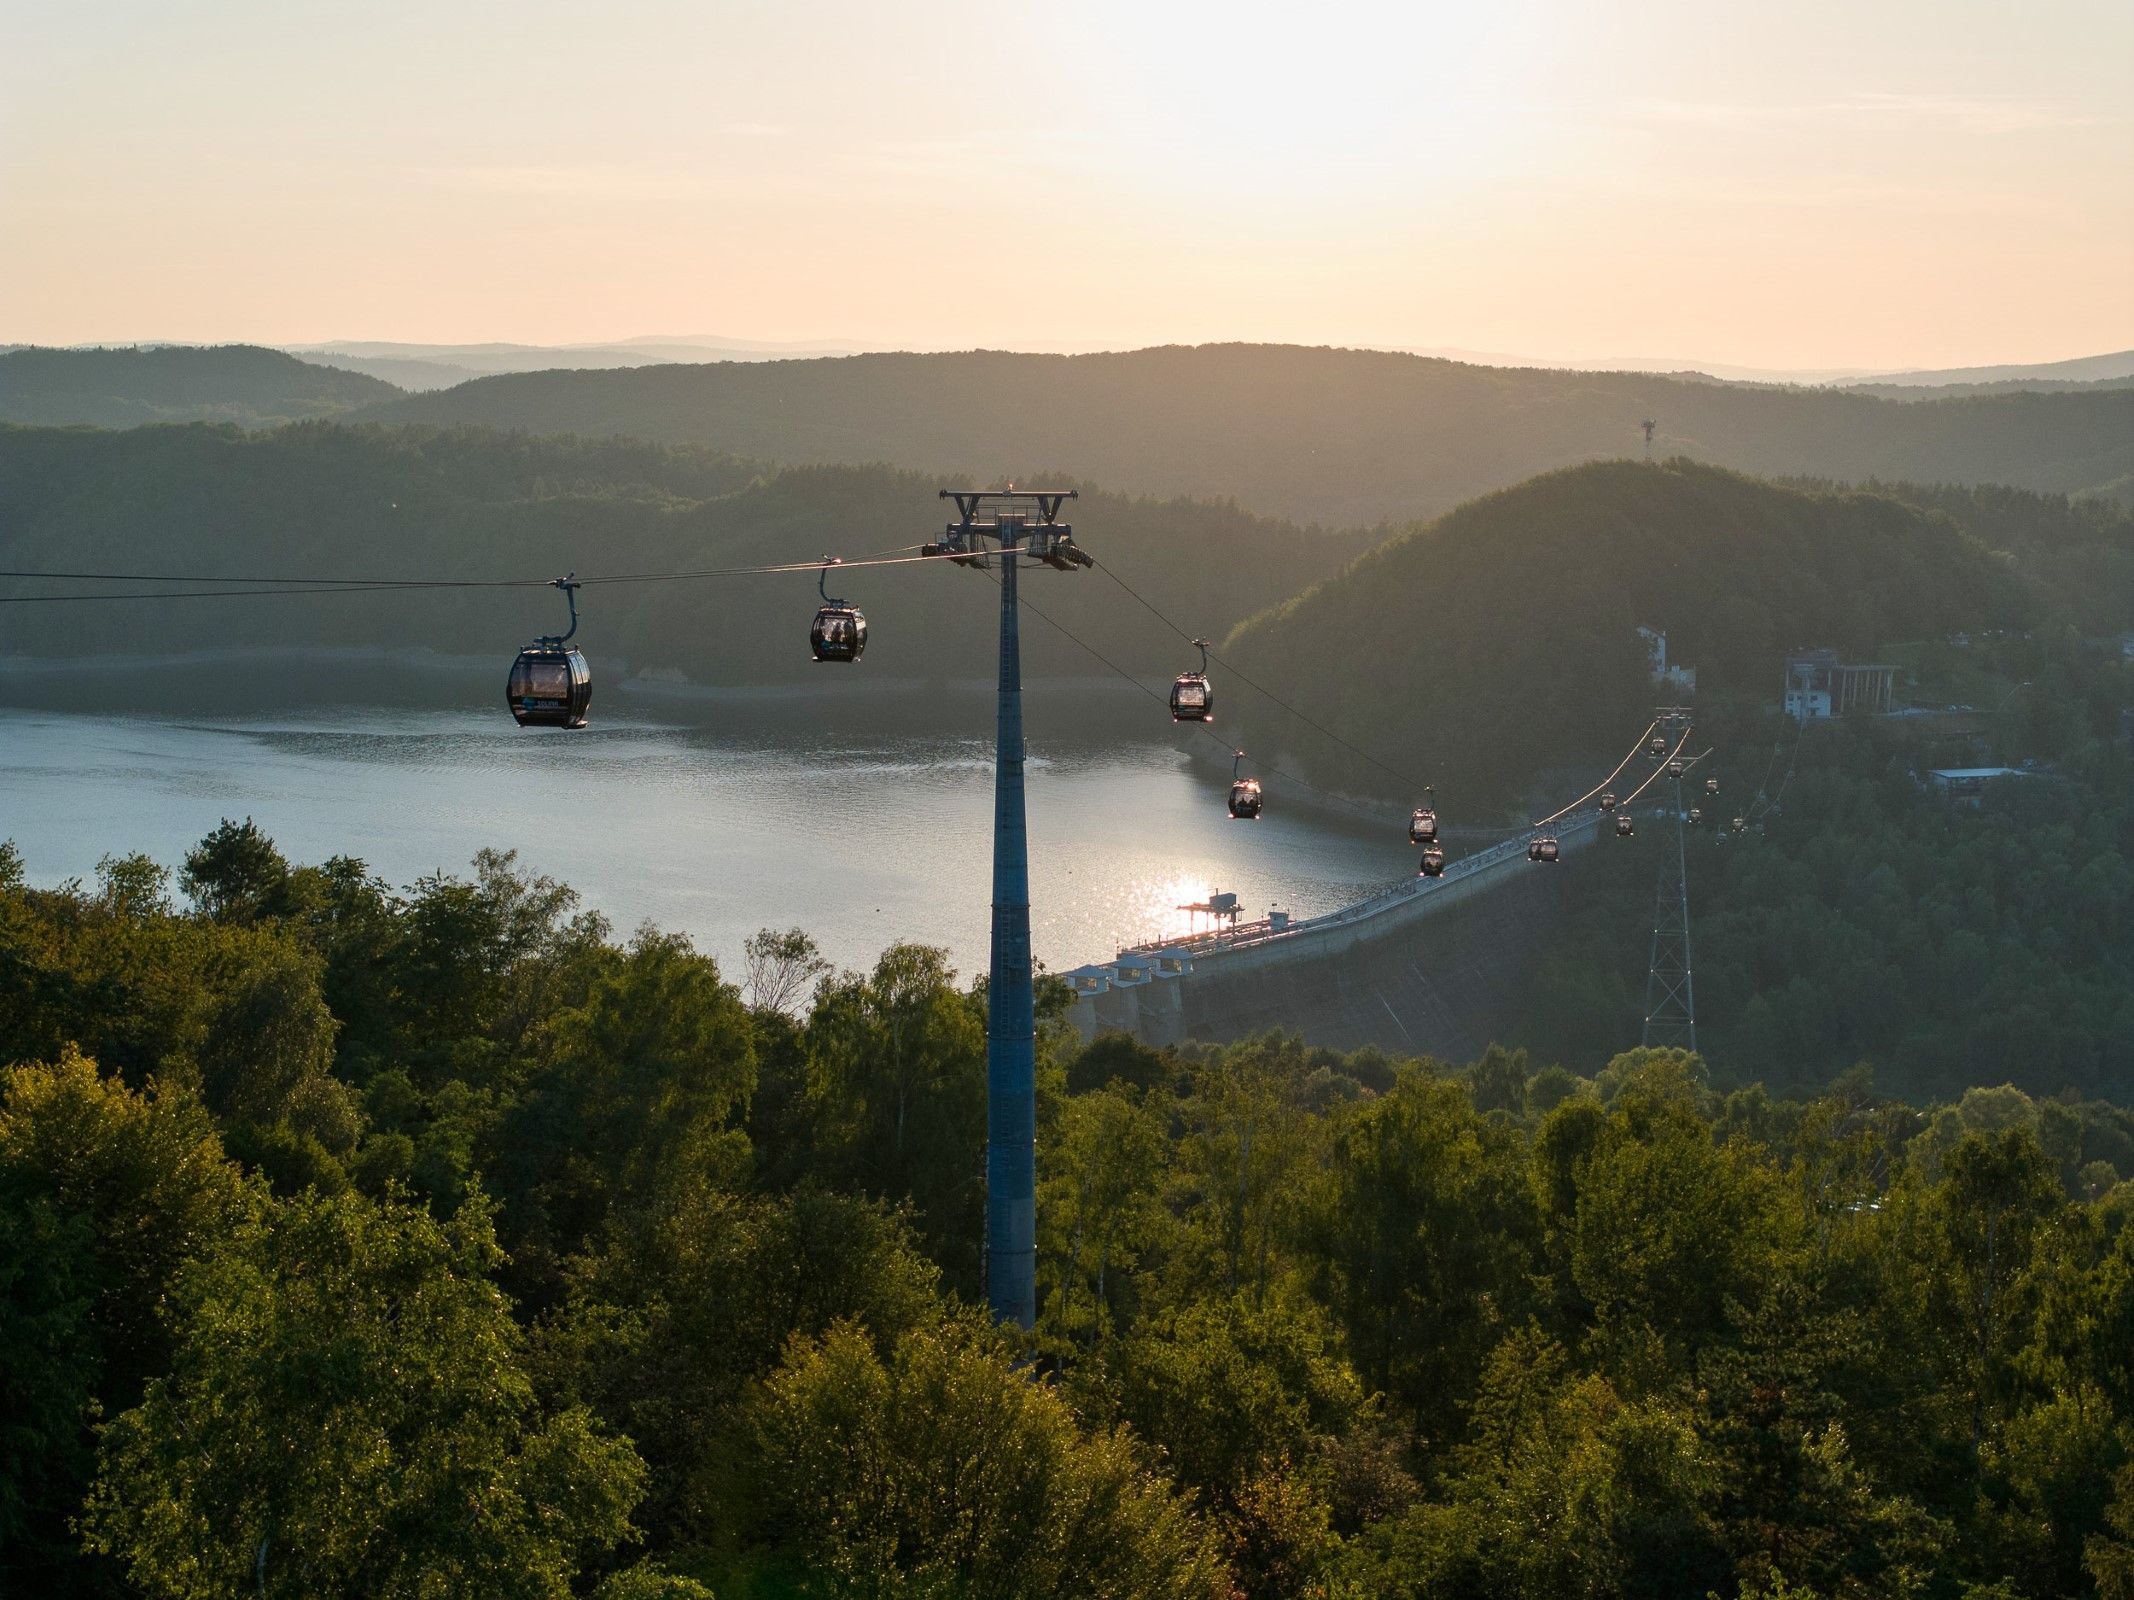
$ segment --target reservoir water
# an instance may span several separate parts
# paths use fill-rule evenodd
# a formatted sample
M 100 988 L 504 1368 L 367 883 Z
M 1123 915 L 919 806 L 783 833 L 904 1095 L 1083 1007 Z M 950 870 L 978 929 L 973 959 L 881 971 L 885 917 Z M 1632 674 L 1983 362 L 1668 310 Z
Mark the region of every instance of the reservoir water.
M 989 921 L 993 766 L 990 697 L 970 693 L 825 706 L 817 695 L 764 695 L 740 705 L 612 694 L 583 732 L 516 730 L 498 704 L 282 698 L 276 673 L 258 670 L 244 689 L 182 712 L 138 705 L 137 684 L 104 685 L 95 710 L 52 702 L 0 706 L 0 838 L 14 839 L 37 886 L 92 876 L 100 856 L 141 850 L 170 867 L 222 818 L 254 818 L 295 862 L 355 854 L 395 886 L 436 871 L 464 874 L 483 846 L 516 851 L 522 867 L 564 880 L 623 933 L 643 922 L 685 933 L 734 972 L 742 940 L 759 927 L 805 927 L 838 965 L 863 966 L 898 938 L 944 945 L 965 977 L 984 970 Z M 1191 761 L 1163 723 L 1137 738 L 1146 710 L 1059 696 L 1057 716 L 1034 694 L 1030 711 L 1028 794 L 1036 955 L 1054 970 L 1109 956 L 1122 944 L 1187 929 L 1185 906 L 1218 889 L 1238 892 L 1249 917 L 1279 906 L 1301 916 L 1334 907 L 1414 870 L 1396 819 L 1376 825 L 1291 803 L 1271 784 L 1265 821 L 1231 823 L 1222 805 L 1227 770 Z

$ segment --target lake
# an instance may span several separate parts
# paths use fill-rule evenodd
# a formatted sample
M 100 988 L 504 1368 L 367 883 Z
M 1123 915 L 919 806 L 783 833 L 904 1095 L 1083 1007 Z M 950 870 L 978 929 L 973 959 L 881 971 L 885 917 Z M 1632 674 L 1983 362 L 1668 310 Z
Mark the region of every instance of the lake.
M 352 853 L 396 885 L 437 870 L 462 873 L 482 846 L 516 851 L 522 866 L 565 881 L 623 932 L 643 922 L 684 933 L 734 971 L 742 942 L 756 928 L 802 926 L 840 966 L 863 966 L 899 938 L 946 946 L 963 975 L 983 971 L 990 922 L 992 700 L 982 692 L 765 693 L 714 698 L 609 691 L 582 732 L 521 730 L 486 692 L 408 693 L 405 680 L 377 703 L 292 690 L 291 675 L 255 663 L 170 710 L 172 674 L 104 674 L 91 695 L 39 693 L 0 708 L 0 833 L 21 848 L 34 885 L 90 877 L 103 854 L 142 851 L 171 867 L 222 818 L 254 818 L 295 862 Z M 1187 758 L 1183 739 L 1141 702 L 1071 685 L 1034 688 L 1027 698 L 1033 933 L 1037 957 L 1055 970 L 1110 956 L 1120 945 L 1187 929 L 1183 904 L 1235 890 L 1251 917 L 1277 905 L 1302 917 L 1341 904 L 1414 870 L 1397 813 L 1374 825 L 1294 802 L 1272 781 L 1264 821 L 1230 822 L 1223 803 L 1228 770 Z

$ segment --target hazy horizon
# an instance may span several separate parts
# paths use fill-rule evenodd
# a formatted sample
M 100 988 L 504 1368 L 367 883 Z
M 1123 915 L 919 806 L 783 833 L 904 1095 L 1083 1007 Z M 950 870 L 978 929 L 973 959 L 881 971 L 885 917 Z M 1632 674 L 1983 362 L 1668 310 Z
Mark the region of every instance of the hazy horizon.
M 1631 13 L 1574 0 L 1484 7 L 1352 6 L 1305 19 L 1267 6 L 1102 3 L 1043 16 L 953 0 L 892 12 L 838 0 L 780 6 L 629 0 L 600 12 L 455 1 L 270 9 L 232 0 L 26 9 L 0 72 L 0 329 L 25 342 L 178 341 L 594 344 L 621 328 L 705 327 L 733 341 L 911 348 L 1108 348 L 1234 340 L 1503 352 L 1583 364 L 1633 352 L 1743 368 L 1889 371 L 2049 361 L 2134 346 L 2134 118 L 2122 90 L 2134 53 L 2134 9 L 2091 0 L 2039 10 L 1905 0 L 1868 10 L 1817 0 L 1765 14 L 1717 14 L 1672 0 Z
M 808 360 L 856 355 L 977 353 L 1096 355 L 1132 353 L 1156 348 L 1251 343 L 1360 350 L 1446 360 L 1473 365 L 1544 369 L 1639 372 L 1656 376 L 1699 375 L 1730 381 L 1820 383 L 2048 368 L 2134 356 L 2134 350 L 2096 348 L 2015 361 L 1972 364 L 1961 368 L 1879 368 L 1868 366 L 1793 368 L 1737 365 L 1694 355 L 1621 352 L 1595 357 L 1566 357 L 1551 353 L 1492 351 L 1449 346 L 1423 348 L 1376 343 L 1333 345 L 1325 341 L 1171 340 L 1143 344 L 1003 345 L 973 344 L 875 345 L 859 340 L 823 338 L 784 340 L 738 338 L 714 334 L 633 335 L 549 343 L 521 340 L 446 340 L 348 339 L 276 340 L 223 338 L 173 339 L 154 335 L 90 338 L 60 345 L 13 339 L 0 327 L 0 348 L 118 349 L 260 347 L 311 357 L 341 355 L 449 361 L 454 353 L 549 353 L 659 351 L 646 365 L 691 359 L 675 352 L 702 350 L 704 359 L 718 359 L 722 349 L 748 359 Z M 530 368 L 467 369 L 477 375 Z

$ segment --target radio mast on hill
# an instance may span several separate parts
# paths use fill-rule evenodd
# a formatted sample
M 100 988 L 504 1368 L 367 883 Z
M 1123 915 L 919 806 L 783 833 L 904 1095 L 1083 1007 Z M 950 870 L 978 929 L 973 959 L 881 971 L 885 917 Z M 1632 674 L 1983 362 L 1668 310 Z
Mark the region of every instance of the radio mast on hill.
M 1654 419 L 1644 419 L 1640 425 L 1644 433 L 1645 459 L 1649 461 L 1652 455 L 1653 440 L 1657 424 Z

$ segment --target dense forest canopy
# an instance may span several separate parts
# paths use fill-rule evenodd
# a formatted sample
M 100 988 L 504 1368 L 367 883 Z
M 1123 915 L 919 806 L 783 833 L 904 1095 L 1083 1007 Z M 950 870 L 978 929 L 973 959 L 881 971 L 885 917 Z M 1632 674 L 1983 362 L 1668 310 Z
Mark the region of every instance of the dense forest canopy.
M 772 468 L 712 452 L 611 439 L 536 438 L 485 431 L 311 425 L 254 434 L 204 426 L 107 432 L 0 428 L 0 548 L 7 565 L 35 570 L 476 579 L 681 570 L 902 552 L 939 537 L 950 510 L 936 495 L 944 480 L 878 467 Z M 559 630 L 564 610 L 554 593 L 452 589 L 336 598 L 9 608 L 5 650 L 23 654 L 150 653 L 198 646 L 399 645 L 453 652 L 508 652 L 532 634 Z M 1161 608 L 1211 636 L 1341 567 L 1375 536 L 1298 527 L 1216 504 L 1091 493 L 1069 507 L 1086 547 Z M 581 642 L 608 683 L 624 664 L 723 685 L 812 682 L 805 632 L 818 598 L 810 575 L 588 588 Z M 840 574 L 835 585 L 874 621 L 863 671 L 882 678 L 991 678 L 997 589 L 981 575 L 939 563 Z M 1122 668 L 1155 678 L 1179 671 L 1186 648 L 1101 574 L 1040 572 L 1027 583 L 1029 598 Z M 1024 631 L 1032 675 L 1103 673 L 1104 665 L 1037 620 Z
M 394 890 L 352 859 L 294 866 L 250 823 L 230 821 L 169 871 L 140 857 L 107 858 L 94 883 L 38 892 L 0 855 L 0 1578 L 11 1592 L 167 1597 L 456 1593 L 615 1600 L 923 1595 L 1395 1600 L 1441 1596 L 2023 1600 L 2127 1593 L 2134 1551 L 2134 1114 L 2086 1097 L 1980 1088 L 1939 1106 L 1887 1100 L 1865 1068 L 1779 1096 L 1675 1051 L 1544 1060 L 1495 1047 L 1466 1065 L 1314 1050 L 1292 1036 L 1157 1053 L 1114 1034 L 1080 1044 L 1047 987 L 1040 1031 L 1040 1328 L 1021 1345 L 978 1317 L 985 1003 L 926 948 L 892 946 L 870 972 L 827 972 L 801 931 L 759 937 L 738 985 L 683 941 L 646 928 L 627 943 L 505 856 Z
M 1771 715 L 1719 714 L 1703 727 L 1716 752 L 1700 770 L 1722 783 L 1687 838 L 1699 1042 L 1729 1075 L 1796 1093 L 1866 1059 L 1884 1087 L 1920 1101 L 1956 1097 L 1972 1085 L 2009 1082 L 2045 1096 L 2069 1090 L 2134 1103 L 2134 751 L 2107 731 L 2134 697 L 2134 671 L 2099 655 L 2060 660 L 2033 645 L 2010 644 L 2007 667 L 2039 674 L 1997 719 L 1953 719 L 1968 731 L 1924 734 L 1915 724 L 1859 720 L 1802 730 Z M 1665 829 L 1643 824 L 1636 843 L 1582 854 L 1564 880 L 1565 914 L 1536 928 L 1537 951 L 1512 1041 L 1550 1058 L 1583 1059 L 1637 1033 L 1643 1011 L 1657 852 L 1673 848 Z M 1921 776 L 1929 767 L 2039 761 L 2031 773 L 1990 784 L 1976 805 L 1953 803 Z M 1750 831 L 1730 834 L 1730 817 L 1754 815 Z
M 2134 376 L 2117 376 L 2086 380 L 2039 378 L 2023 378 L 1925 384 L 1873 382 L 1850 383 L 1842 386 L 1845 392 L 1906 401 L 1953 399 L 2026 392 L 2037 393 L 2091 392 L 2134 387 Z
M 258 346 L 73 349 L 26 347 L 0 352 L 0 422 L 123 428 L 158 422 L 217 421 L 252 427 L 337 415 L 393 399 L 402 392 L 397 386 L 358 373 L 322 366 Z
M 2020 569 L 2043 585 L 2052 603 L 2087 633 L 2120 632 L 2134 625 L 2134 499 L 2122 496 L 2068 496 L 2015 489 L 1996 484 L 1964 486 L 1871 480 L 1853 488 L 1947 515 L 1989 548 L 2012 555 Z M 1804 486 L 1822 493 L 1842 493 L 1849 487 L 1825 480 L 1802 480 Z
M 1558 467 L 1634 454 L 1642 418 L 1658 421 L 1657 449 L 1757 473 L 2003 484 L 2070 493 L 2106 484 L 2134 472 L 2134 389 L 1911 402 L 1826 390 L 1765 388 L 1644 374 L 1483 367 L 1387 352 L 1237 344 L 1073 356 L 980 352 L 508 375 L 394 401 L 373 413 L 381 420 L 484 425 L 548 433 L 619 434 L 709 447 L 778 462 L 890 462 L 914 468 L 1062 469 L 1134 493 L 1236 498 L 1254 511 L 1345 525 L 1435 515 L 1467 499 Z

